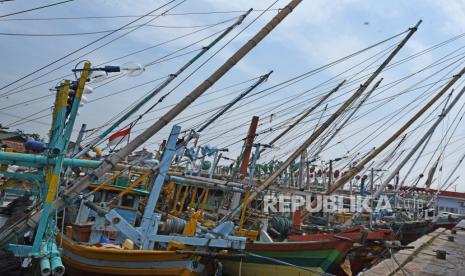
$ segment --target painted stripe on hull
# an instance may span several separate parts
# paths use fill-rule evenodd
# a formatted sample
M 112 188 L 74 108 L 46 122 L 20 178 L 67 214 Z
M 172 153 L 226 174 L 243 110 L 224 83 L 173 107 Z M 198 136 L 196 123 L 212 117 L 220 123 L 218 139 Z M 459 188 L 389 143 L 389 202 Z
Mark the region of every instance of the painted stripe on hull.
M 333 264 L 338 262 L 342 259 L 344 255 L 339 252 L 335 250 L 326 250 L 324 251 L 315 251 L 295 252 L 295 254 L 275 254 L 278 252 L 273 252 L 253 251 L 253 253 L 263 256 L 274 258 L 283 261 L 299 266 L 308 267 L 320 267 L 325 270 L 330 270 Z M 247 256 L 244 261 L 253 263 L 266 264 L 276 264 L 275 262 L 261 258 L 257 257 Z
M 283 251 L 308 250 L 331 249 L 337 249 L 342 251 L 346 249 L 351 247 L 353 243 L 352 241 L 336 240 L 320 240 L 316 241 L 308 241 L 288 242 L 284 242 L 268 243 L 264 242 L 246 243 L 246 250 L 270 250 Z
M 82 275 L 85 273 L 97 273 L 103 275 L 135 275 L 133 274 L 142 275 L 198 275 L 205 267 L 200 263 L 195 270 L 194 268 L 193 261 L 184 261 L 162 262 L 152 261 L 154 262 L 118 262 L 104 261 L 97 259 L 89 259 L 72 253 L 67 250 L 64 250 L 62 258 L 65 266 L 71 268 L 70 272 L 74 272 L 78 274 L 68 273 L 71 275 Z
M 251 243 L 246 245 L 246 250 L 253 253 L 264 256 L 278 259 L 298 266 L 307 267 L 318 267 L 325 271 L 329 271 L 333 270 L 335 266 L 340 264 L 350 249 L 353 243 L 348 241 L 321 240 L 323 241 L 290 242 L 270 243 Z M 272 262 L 261 258 L 247 256 L 244 260 L 247 262 L 262 264 L 272 264 Z
M 247 276 L 267 276 L 271 275 L 278 276 L 310 276 L 319 275 L 319 274 L 292 267 L 280 265 L 261 264 L 251 263 L 237 261 L 223 260 L 223 275 L 228 276 L 234 276 L 238 275 Z M 317 267 L 306 267 L 306 268 L 317 271 L 324 271 Z
M 196 276 L 201 274 L 196 273 L 183 268 L 132 268 L 110 267 L 105 267 L 89 265 L 78 262 L 64 255 L 62 258 L 66 268 L 66 274 L 72 276 L 90 275 L 95 276 L 124 276 L 131 275 L 150 276 L 154 275 L 161 276 L 172 276 L 176 275 L 189 276 Z
M 196 262 L 197 258 L 186 254 L 178 254 L 174 251 L 150 250 L 129 250 L 102 248 L 93 247 L 80 245 L 71 241 L 64 237 L 62 246 L 63 250 L 62 258 L 67 270 L 67 275 L 103 275 L 107 276 L 130 275 L 198 275 L 205 270 L 204 265 Z
M 67 237 L 63 237 L 62 247 L 77 255 L 91 259 L 95 259 L 120 262 L 118 261 L 139 262 L 153 262 L 154 260 L 161 261 L 174 261 L 191 260 L 195 259 L 191 255 L 183 254 L 178 254 L 174 251 L 162 250 L 126 250 L 85 246 L 69 241 Z M 61 241 L 59 236 L 57 240 Z
M 246 245 L 246 251 L 263 256 L 277 259 L 297 266 L 315 269 L 321 271 L 332 271 L 336 266 L 340 264 L 351 247 L 353 243 L 349 241 L 322 240 L 322 241 L 289 242 L 269 243 L 250 243 Z M 230 273 L 237 271 L 242 267 L 243 275 L 269 275 L 273 273 L 276 275 L 313 275 L 309 272 L 298 268 L 278 264 L 270 260 L 253 256 L 246 256 L 246 258 L 223 261 L 224 269 Z M 229 274 L 233 276 L 238 274 Z

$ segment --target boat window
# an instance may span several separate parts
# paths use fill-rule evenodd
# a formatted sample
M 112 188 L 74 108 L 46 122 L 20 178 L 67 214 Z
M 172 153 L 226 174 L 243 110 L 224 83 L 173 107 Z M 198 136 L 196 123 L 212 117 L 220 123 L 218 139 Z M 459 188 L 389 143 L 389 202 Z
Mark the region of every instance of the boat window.
M 121 206 L 129 207 L 133 207 L 135 202 L 135 196 L 131 194 L 127 194 L 125 195 L 124 195 L 122 199 Z
M 118 195 L 118 192 L 114 191 L 107 191 L 107 193 L 105 199 L 106 202 L 109 202 Z M 118 198 L 116 198 L 115 201 L 111 202 L 113 204 L 117 204 L 118 200 Z
M 92 201 L 97 202 L 101 202 L 102 198 L 102 192 L 100 191 L 98 191 L 94 193 L 94 200 Z

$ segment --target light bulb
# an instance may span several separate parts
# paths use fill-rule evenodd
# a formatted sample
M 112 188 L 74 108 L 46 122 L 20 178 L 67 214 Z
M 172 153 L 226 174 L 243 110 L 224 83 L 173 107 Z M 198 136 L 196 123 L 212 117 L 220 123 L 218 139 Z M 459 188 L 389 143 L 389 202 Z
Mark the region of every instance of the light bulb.
M 91 87 L 87 85 L 84 86 L 83 94 L 89 94 L 93 93 L 93 90 L 95 90 Z
M 87 97 L 83 96 L 81 98 L 80 105 L 81 107 L 85 105 L 87 102 L 88 104 L 88 100 Z
M 119 67 L 121 68 L 120 69 L 125 75 L 133 77 L 138 76 L 144 72 L 145 70 L 145 68 L 140 64 L 132 62 L 128 62 Z
M 98 82 L 102 81 L 106 79 L 108 75 L 105 71 L 100 71 L 100 70 L 98 71 L 93 71 L 91 75 L 91 81 L 94 82 Z

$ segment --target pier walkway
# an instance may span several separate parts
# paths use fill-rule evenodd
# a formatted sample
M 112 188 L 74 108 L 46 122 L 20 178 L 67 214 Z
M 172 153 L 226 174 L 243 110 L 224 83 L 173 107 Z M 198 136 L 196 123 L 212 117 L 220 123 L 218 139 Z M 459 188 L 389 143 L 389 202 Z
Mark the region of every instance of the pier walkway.
M 412 249 L 407 249 L 401 250 L 396 253 L 389 259 L 385 260 L 368 270 L 360 274 L 365 276 L 392 275 L 400 276 L 403 275 L 417 275 L 426 276 L 439 275 L 443 276 L 450 275 L 465 275 L 465 228 L 461 228 L 462 222 L 454 234 L 449 230 L 442 228 L 422 237 L 408 245 L 415 247 Z M 445 259 L 437 258 L 438 251 L 442 250 L 446 252 Z M 452 236 L 453 241 L 449 241 L 449 236 Z

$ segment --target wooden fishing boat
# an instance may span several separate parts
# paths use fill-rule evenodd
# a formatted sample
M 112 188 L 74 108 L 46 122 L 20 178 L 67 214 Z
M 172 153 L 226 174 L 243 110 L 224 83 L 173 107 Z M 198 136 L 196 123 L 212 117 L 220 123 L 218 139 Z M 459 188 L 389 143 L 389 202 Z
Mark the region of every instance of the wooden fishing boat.
M 175 214 L 187 218 L 181 230 L 166 233 L 158 232 L 166 208 L 156 208 L 158 199 L 174 154 L 179 148 L 178 137 L 181 128 L 175 125 L 163 153 L 170 156 L 160 160 L 159 167 L 151 166 L 133 184 L 152 174 L 158 174 L 150 180 L 153 185 L 139 223 L 138 216 L 140 194 L 125 193 L 126 189 L 136 190 L 130 185 L 126 188 L 107 186 L 100 194 L 94 193 L 95 200 L 82 197 L 81 205 L 93 210 L 79 213 L 78 222 L 94 224 L 92 244 L 79 242 L 66 236 L 59 236 L 57 240 L 63 251 L 62 257 L 69 275 L 132 275 L 205 275 L 210 264 L 198 255 L 191 253 L 181 253 L 173 248 L 188 247 L 198 251 L 200 247 L 222 251 L 226 249 L 244 249 L 245 238 L 230 235 L 234 229 L 233 221 L 226 221 L 212 229 L 199 227 L 205 204 L 198 211 L 193 208 L 197 194 L 197 186 L 189 195 L 190 187 L 185 188 L 183 196 L 179 202 L 180 187 L 172 204 Z M 41 256 L 41 270 L 50 272 L 50 262 L 54 267 L 60 258 L 55 241 L 56 221 L 51 218 L 55 211 L 76 199 L 93 180 L 101 177 L 132 151 L 161 129 L 160 122 L 166 124 L 185 109 L 230 69 L 235 63 L 227 62 L 136 139 L 94 167 L 92 174 L 84 173 L 83 177 L 60 190 L 60 183 L 64 181 L 62 168 L 70 167 L 70 161 L 67 165 L 63 157 L 66 150 L 85 84 L 91 71 L 90 63 L 86 63 L 84 69 L 73 72 L 83 72 L 69 104 L 66 98 L 71 86 L 68 81 L 57 89 L 57 98 L 49 144 L 50 150 L 44 158 L 46 177 L 40 175 L 41 185 L 47 193 L 41 199 L 43 204 L 42 211 L 39 206 L 29 220 L 37 225 L 34 243 L 28 256 Z M 222 272 L 227 275 L 310 275 L 333 271 L 340 265 L 356 242 L 384 240 L 393 233 L 380 229 L 369 233 L 358 230 L 339 233 L 308 235 L 302 238 L 295 237 L 283 242 L 249 242 L 245 248 L 245 256 L 238 256 L 222 261 L 224 268 Z M 309 138 L 293 153 L 251 194 L 247 192 L 243 204 L 243 214 L 249 204 L 275 181 L 288 168 L 292 180 L 293 162 L 349 107 L 353 105 L 416 30 L 418 23 L 375 72 L 339 109 L 317 128 Z M 258 34 L 229 59 L 237 62 L 268 34 L 300 1 L 294 0 L 285 8 Z M 152 97 L 159 92 L 201 55 L 197 56 L 169 78 L 115 123 L 104 133 L 108 134 Z M 334 183 L 329 182 L 328 195 L 340 188 L 376 155 L 371 154 L 349 172 L 349 176 Z M 246 176 L 253 139 L 249 138 L 244 151 L 240 176 Z M 108 234 L 124 238 L 123 245 L 101 242 Z M 250 175 L 249 189 L 253 184 L 254 168 L 260 149 L 258 144 Z M 406 228 L 402 225 L 397 228 L 404 238 L 418 229 Z M 238 204 L 228 210 L 225 218 L 232 219 L 240 208 Z M 410 120 L 402 132 L 398 132 L 389 139 L 393 141 L 415 120 Z M 387 142 L 374 151 L 377 155 L 388 146 Z M 129 238 L 136 242 L 141 250 L 133 250 Z M 243 20 L 247 13 L 227 30 L 231 30 Z M 106 136 L 102 136 L 90 143 L 88 148 Z M 199 171 L 203 168 L 205 154 L 203 154 Z M 188 196 L 191 203 L 188 208 L 184 205 Z M 255 127 L 251 127 L 255 133 L 258 117 L 254 117 Z M 184 244 L 178 243 L 181 231 Z M 22 156 L 24 160 L 32 160 L 32 156 Z M 66 217 L 63 210 L 62 221 L 65 226 Z M 108 193 L 111 188 L 120 193 Z M 204 189 L 204 199 L 208 194 L 208 190 Z M 75 163 L 77 158 L 67 158 Z M 64 274 L 64 268 L 61 264 L 60 271 Z M 114 205 L 114 197 L 120 197 Z M 216 245 L 212 245 L 211 240 L 216 240 Z M 173 189 L 168 194 L 175 194 Z M 210 46 L 201 49 L 206 51 Z M 298 123 L 294 123 L 287 131 Z M 248 137 L 256 136 L 250 133 Z M 7 235 L 12 236 L 10 230 Z M 305 116 L 312 112 L 307 111 Z
M 288 241 L 313 241 L 330 239 L 335 241 L 350 240 L 358 244 L 353 246 L 347 254 L 346 258 L 350 264 L 350 271 L 355 274 L 361 271 L 366 267 L 374 260 L 380 257 L 384 252 L 385 247 L 383 245 L 384 241 L 392 241 L 396 239 L 394 232 L 390 229 L 379 229 L 369 230 L 362 226 L 358 226 L 338 233 L 325 233 L 306 235 L 293 235 L 288 237 Z M 344 275 L 345 273 L 340 266 L 334 266 L 334 268 L 331 272 L 337 275 Z
M 436 217 L 433 221 L 433 227 L 432 231 L 437 230 L 435 229 L 442 228 L 451 229 L 455 227 L 463 218 L 463 216 L 454 214 L 441 214 Z
M 358 246 L 354 246 L 347 255 L 346 259 L 347 258 L 350 264 L 350 269 L 353 275 L 355 275 L 360 272 L 364 269 L 371 266 L 375 262 L 383 257 L 387 251 L 385 244 L 386 241 L 392 241 L 396 240 L 396 236 L 394 232 L 390 229 L 373 229 L 368 232 L 363 240 L 363 243 Z
M 379 241 L 380 240 L 395 240 L 395 236 L 392 230 L 388 229 L 379 229 L 369 230 L 362 226 L 357 226 L 338 233 L 324 233 L 305 235 L 292 235 L 287 237 L 288 241 L 306 241 L 329 240 L 350 240 L 354 242 Z
M 239 259 L 226 260 L 222 261 L 223 265 L 223 273 L 226 275 L 252 275 L 256 276 L 261 275 L 282 275 L 286 276 L 295 275 L 316 275 L 320 272 L 332 271 L 334 267 L 339 265 L 344 260 L 345 256 L 352 246 L 354 242 L 347 240 L 329 240 L 288 242 L 260 242 L 248 243 L 246 246 L 246 257 Z
M 390 224 L 391 229 L 395 232 L 398 240 L 404 245 L 406 245 L 416 240 L 422 236 L 429 233 L 433 230 L 433 223 L 428 220 L 423 220 L 419 221 L 395 221 Z
M 67 275 L 109 275 L 113 276 L 124 275 L 201 275 L 205 273 L 205 266 L 199 262 L 199 257 L 186 254 L 177 254 L 175 250 L 135 250 L 119 249 L 115 247 L 110 248 L 91 246 L 80 244 L 71 240 L 67 237 L 63 236 L 62 241 L 63 252 L 62 257 L 63 262 L 66 266 Z M 59 237 L 57 242 L 61 242 L 61 237 Z

